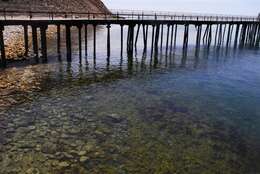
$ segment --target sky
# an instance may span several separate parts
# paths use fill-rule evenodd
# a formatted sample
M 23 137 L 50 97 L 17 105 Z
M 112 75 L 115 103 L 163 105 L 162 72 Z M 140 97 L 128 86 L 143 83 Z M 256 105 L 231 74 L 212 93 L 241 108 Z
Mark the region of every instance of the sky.
M 185 12 L 207 13 L 218 14 L 251 15 L 256 16 L 260 11 L 260 0 L 102 0 L 107 5 L 109 9 L 119 9 L 142 10 L 147 10 L 162 11 Z

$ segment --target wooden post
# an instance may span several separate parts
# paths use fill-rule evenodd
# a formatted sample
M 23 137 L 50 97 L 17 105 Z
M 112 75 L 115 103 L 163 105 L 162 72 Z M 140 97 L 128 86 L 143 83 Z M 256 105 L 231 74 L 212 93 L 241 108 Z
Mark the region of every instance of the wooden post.
M 72 55 L 71 40 L 71 31 L 70 30 L 71 26 L 70 25 L 66 25 L 66 43 L 67 57 L 67 61 L 70 62 L 72 61 L 71 57 Z
M 168 53 L 169 39 L 170 27 L 170 26 L 171 25 L 167 24 L 167 34 L 166 38 L 167 36 L 166 41 L 166 55 L 167 57 Z
M 203 38 L 203 44 L 205 44 L 207 40 L 208 31 L 209 29 L 209 25 L 207 25 L 207 26 L 204 33 Z
M 32 38 L 33 46 L 33 50 L 36 60 L 37 62 L 38 60 L 38 39 L 37 34 L 38 36 L 37 31 L 37 27 L 36 26 L 32 26 Z
M 255 24 L 254 26 L 254 30 L 251 43 L 251 47 L 254 47 L 255 46 L 256 38 L 258 30 L 258 24 Z
M 218 46 L 219 48 L 222 44 L 222 31 L 223 27 L 222 24 L 220 24 L 218 38 Z
M 242 27 L 240 35 L 240 42 L 239 47 L 244 47 L 245 41 L 245 37 L 247 29 L 247 24 L 243 24 Z
M 93 52 L 94 62 L 96 62 L 96 24 L 93 24 Z
M 219 26 L 218 23 L 216 28 L 215 35 L 215 40 L 214 45 L 216 46 L 217 45 L 217 41 L 218 35 Z
M 172 52 L 173 48 L 173 44 L 174 30 L 174 25 L 171 25 L 171 35 L 170 48 L 170 55 Z
M 237 24 L 236 29 L 235 35 L 234 48 L 237 48 L 238 41 L 240 26 L 240 24 Z
M 208 37 L 207 42 L 208 40 L 207 46 L 208 44 L 208 49 L 211 45 L 212 37 L 212 25 L 209 25 Z
M 163 43 L 163 39 L 164 29 L 164 25 L 162 23 L 161 28 L 161 42 L 160 49 L 162 50 Z
M 229 24 L 227 38 L 226 47 L 230 46 L 229 45 L 231 32 L 231 24 Z
M 82 53 L 82 25 L 79 25 L 77 26 L 78 30 L 78 35 L 79 49 L 79 55 L 80 61 L 81 63 Z
M 232 43 L 233 34 L 234 26 L 235 25 L 231 24 L 231 30 L 229 42 L 229 45 L 233 44 Z
M 60 25 L 57 25 L 57 52 L 60 56 L 61 51 L 60 48 L 61 37 L 60 30 Z
M 26 25 L 24 25 L 24 41 L 25 51 L 24 55 L 27 56 L 28 56 L 29 49 L 28 36 L 28 26 Z
M 48 27 L 47 24 L 46 26 L 42 26 L 40 27 L 41 39 L 41 44 L 42 58 L 43 62 L 47 62 L 47 44 L 46 31 Z
M 155 49 L 155 53 L 157 56 L 158 52 L 158 47 L 159 41 L 160 29 L 160 25 L 158 25 L 160 24 L 156 25 L 155 39 L 155 47 L 154 45 Z
M 143 25 L 143 32 L 144 38 L 143 36 L 144 44 L 144 52 L 148 51 L 147 50 L 147 43 L 148 33 L 148 28 L 149 30 L 148 26 L 149 27 L 147 24 L 145 28 L 145 25 Z
M 111 50 L 110 46 L 111 48 L 110 43 L 110 30 L 111 26 L 109 23 L 107 26 L 107 56 L 109 59 L 110 55 L 110 50 L 111 52 L 110 48 Z
M 141 25 L 139 23 L 138 26 L 135 40 L 135 49 L 137 49 L 137 45 L 138 39 L 140 28 Z
M 121 58 L 123 55 L 123 46 L 124 36 L 123 29 L 124 25 L 123 24 L 119 25 L 121 26 Z
M 258 48 L 259 47 L 260 39 L 260 26 L 258 23 L 258 29 L 256 38 L 255 47 Z
M 151 51 L 151 58 L 153 56 L 154 46 L 154 36 L 155 32 L 154 34 L 155 30 L 155 25 L 152 25 L 152 38 Z
M 189 30 L 189 25 L 187 24 L 185 24 L 184 34 L 183 45 L 183 50 L 186 50 L 188 46 L 188 42 Z
M 196 48 L 197 50 L 200 46 L 201 39 L 202 25 L 198 25 L 197 28 L 198 26 L 197 31 L 196 44 Z
M 177 31 L 178 27 L 177 29 L 178 25 L 176 23 L 175 27 L 175 31 L 174 42 L 174 48 L 176 48 L 177 38 Z
M 4 38 L 3 34 L 4 28 L 4 26 L 0 26 L 0 47 L 1 55 L 1 59 L 0 63 L 2 67 L 6 67 L 6 58 L 5 51 Z
M 225 42 L 226 29 L 226 23 L 224 26 L 224 30 L 222 39 L 222 43 L 221 44 Z
M 88 54 L 88 25 L 86 24 L 84 25 L 85 29 L 85 56 L 89 55 Z

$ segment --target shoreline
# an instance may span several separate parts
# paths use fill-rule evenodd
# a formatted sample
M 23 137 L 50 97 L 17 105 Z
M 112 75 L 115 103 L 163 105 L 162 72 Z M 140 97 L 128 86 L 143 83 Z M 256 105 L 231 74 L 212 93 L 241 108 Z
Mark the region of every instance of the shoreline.
M 29 41 L 28 39 L 29 51 L 28 56 L 25 56 L 24 35 L 23 27 L 21 26 L 6 26 L 4 32 L 4 37 L 5 47 L 6 57 L 7 61 L 11 61 L 12 62 L 25 60 L 30 59 L 34 55 L 31 49 L 32 47 L 32 32 L 30 27 L 29 26 L 28 31 Z M 56 29 L 55 27 L 51 26 L 50 25 L 47 31 L 47 39 L 51 39 L 55 37 L 54 33 Z M 38 36 L 38 45 L 40 45 L 40 39 Z M 42 49 L 39 46 L 38 50 Z M 38 35 L 40 34 L 38 30 Z

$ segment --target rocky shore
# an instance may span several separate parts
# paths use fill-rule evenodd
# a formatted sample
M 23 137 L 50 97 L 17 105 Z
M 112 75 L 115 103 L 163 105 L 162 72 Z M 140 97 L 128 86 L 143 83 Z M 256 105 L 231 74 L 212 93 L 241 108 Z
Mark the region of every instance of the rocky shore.
M 5 46 L 6 54 L 6 58 L 9 60 L 20 60 L 25 58 L 24 55 L 25 52 L 23 34 L 23 28 L 20 26 L 11 27 L 13 26 L 7 26 L 9 27 L 5 27 L 4 34 Z M 29 44 L 31 45 L 31 41 Z
M 30 48 L 28 57 L 26 57 L 24 56 L 25 52 L 24 41 L 24 34 L 23 27 L 21 26 L 7 26 L 9 27 L 5 27 L 4 34 L 5 46 L 6 56 L 7 60 L 23 60 L 33 56 L 32 49 L 31 29 L 30 28 L 28 29 L 29 35 L 29 48 Z M 48 29 L 47 33 L 47 37 L 48 39 L 52 39 L 55 37 L 56 27 L 50 26 Z

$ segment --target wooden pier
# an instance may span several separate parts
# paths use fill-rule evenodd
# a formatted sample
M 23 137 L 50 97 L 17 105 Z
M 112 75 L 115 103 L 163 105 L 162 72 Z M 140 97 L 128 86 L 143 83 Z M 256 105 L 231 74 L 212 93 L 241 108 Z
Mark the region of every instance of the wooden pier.
M 178 29 L 182 26 L 184 28 L 183 39 L 183 50 L 186 51 L 189 45 L 189 40 L 191 36 L 190 31 L 191 26 L 196 28 L 196 49 L 200 48 L 201 44 L 205 45 L 209 47 L 213 45 L 217 47 L 231 47 L 232 44 L 234 48 L 247 46 L 258 48 L 260 41 L 260 20 L 256 17 L 224 16 L 210 15 L 184 14 L 152 12 L 148 13 L 140 12 L 131 12 L 127 11 L 115 12 L 110 14 L 96 13 L 56 12 L 58 13 L 40 12 L 31 12 L 7 11 L 5 10 L 0 17 L 0 42 L 1 58 L 0 65 L 5 68 L 7 63 L 6 59 L 4 37 L 3 33 L 6 26 L 23 26 L 24 30 L 24 38 L 25 56 L 28 56 L 29 49 L 28 42 L 28 28 L 31 27 L 32 31 L 32 38 L 33 52 L 35 56 L 35 60 L 39 62 L 39 50 L 38 39 L 40 40 L 41 60 L 46 63 L 48 57 L 47 52 L 48 47 L 46 33 L 49 25 L 53 25 L 57 26 L 57 54 L 61 53 L 60 47 L 61 37 L 61 26 L 65 26 L 66 40 L 66 52 L 68 62 L 72 62 L 71 27 L 77 27 L 78 31 L 78 41 L 80 59 L 82 56 L 82 29 L 84 29 L 85 35 L 84 39 L 85 43 L 85 55 L 88 56 L 88 26 L 93 26 L 93 57 L 96 58 L 96 28 L 101 25 L 106 26 L 107 32 L 107 57 L 110 58 L 111 52 L 111 25 L 119 25 L 122 31 L 118 33 L 121 41 L 121 57 L 123 54 L 123 50 L 126 49 L 129 56 L 132 57 L 133 53 L 137 46 L 137 42 L 141 34 L 143 39 L 143 49 L 145 54 L 148 47 L 148 37 L 151 37 L 151 55 L 158 54 L 159 48 L 166 47 L 166 55 L 172 52 L 176 45 L 177 35 L 183 33 L 178 33 Z M 123 30 L 126 26 L 128 30 L 126 46 L 124 44 Z M 148 29 L 152 29 L 152 34 L 148 36 Z M 40 36 L 37 35 L 37 30 L 40 30 Z M 39 18 L 40 15 L 44 17 Z

